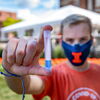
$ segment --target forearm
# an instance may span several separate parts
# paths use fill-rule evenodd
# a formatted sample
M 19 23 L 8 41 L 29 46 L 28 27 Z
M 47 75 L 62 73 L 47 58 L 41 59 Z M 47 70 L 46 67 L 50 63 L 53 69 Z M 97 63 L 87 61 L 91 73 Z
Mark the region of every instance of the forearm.
M 26 76 L 23 77 L 23 78 L 25 85 L 26 94 L 38 94 L 42 92 L 44 88 L 44 84 L 42 79 L 39 77 L 35 75 L 29 75 L 31 76 L 28 75 Z M 20 79 L 15 77 L 6 77 L 6 81 L 10 89 L 19 94 L 23 94 L 22 93 L 23 88 L 22 90 L 22 84 Z

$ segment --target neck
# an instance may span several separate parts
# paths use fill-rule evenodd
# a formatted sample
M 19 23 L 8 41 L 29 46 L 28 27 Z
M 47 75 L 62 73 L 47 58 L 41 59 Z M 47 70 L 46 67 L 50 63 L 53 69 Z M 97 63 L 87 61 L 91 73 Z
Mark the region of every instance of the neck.
M 88 70 L 90 66 L 89 67 L 89 62 L 86 61 L 83 65 L 79 66 L 76 66 L 72 65 L 68 60 L 67 63 L 69 66 L 70 67 L 75 70 L 79 71 L 80 72 Z

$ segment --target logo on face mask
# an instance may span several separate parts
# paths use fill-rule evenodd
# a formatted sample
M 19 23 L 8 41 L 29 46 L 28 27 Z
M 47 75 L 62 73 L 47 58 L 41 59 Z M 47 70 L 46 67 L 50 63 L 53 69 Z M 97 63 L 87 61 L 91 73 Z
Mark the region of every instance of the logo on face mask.
M 89 41 L 83 44 L 79 44 L 71 45 L 63 41 L 62 42 L 62 46 L 64 50 L 66 56 L 69 60 L 74 66 L 79 66 L 83 64 L 84 64 L 85 61 L 89 54 L 91 45 L 92 45 L 92 40 L 89 40 Z
M 71 61 L 74 63 L 81 63 L 82 61 L 80 58 L 80 56 L 83 54 L 81 52 L 77 53 L 79 52 L 72 52 L 72 54 L 74 57 L 75 58 Z

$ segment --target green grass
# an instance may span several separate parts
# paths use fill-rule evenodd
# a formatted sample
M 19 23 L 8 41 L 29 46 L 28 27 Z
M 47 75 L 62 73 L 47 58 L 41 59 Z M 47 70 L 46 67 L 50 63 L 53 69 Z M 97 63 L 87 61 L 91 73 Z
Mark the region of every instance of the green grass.
M 0 75 L 0 100 L 22 100 L 22 95 L 19 95 L 15 93 L 11 90 L 9 89 L 5 81 L 4 76 Z M 34 100 L 31 95 L 25 95 L 25 100 Z M 46 97 L 42 100 L 51 100 L 47 97 Z M 2 67 L 1 69 L 1 64 L 0 67 L 0 72 L 2 70 L 3 71 Z
M 0 75 L 0 100 L 21 100 L 22 96 L 23 95 L 19 95 L 15 93 L 8 88 L 3 76 Z M 25 100 L 33 100 L 32 96 L 30 95 L 26 95 Z

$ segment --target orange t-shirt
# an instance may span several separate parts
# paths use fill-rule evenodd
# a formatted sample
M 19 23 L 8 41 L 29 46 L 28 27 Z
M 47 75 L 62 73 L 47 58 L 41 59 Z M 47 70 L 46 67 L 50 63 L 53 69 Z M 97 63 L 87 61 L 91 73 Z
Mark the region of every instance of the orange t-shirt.
M 44 80 L 45 84 L 45 90 L 39 95 L 34 95 L 32 96 L 36 99 L 34 100 L 42 100 L 42 96 L 43 98 L 46 94 L 47 95 L 51 97 L 51 100 L 100 100 L 100 66 L 92 63 L 91 62 L 90 67 L 87 71 L 81 72 L 76 71 L 69 67 L 68 66 L 66 63 L 63 63 L 55 67 L 53 67 L 51 76 L 45 76 L 41 78 Z

